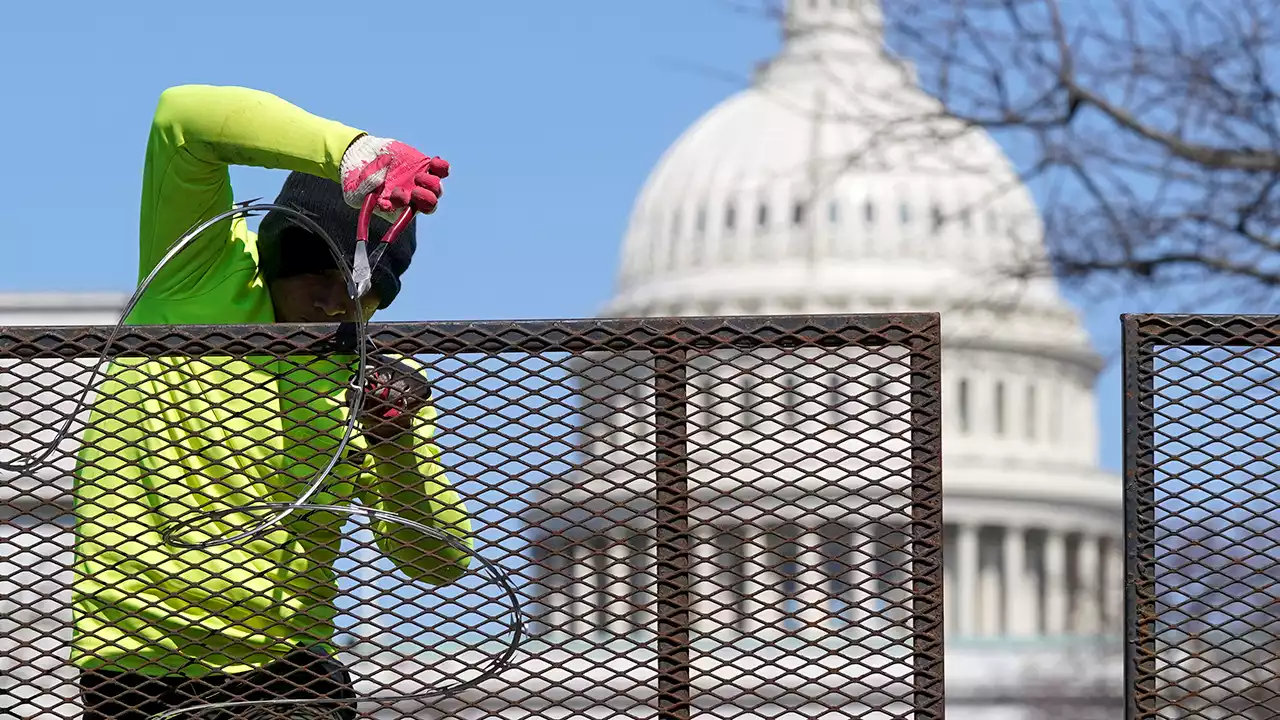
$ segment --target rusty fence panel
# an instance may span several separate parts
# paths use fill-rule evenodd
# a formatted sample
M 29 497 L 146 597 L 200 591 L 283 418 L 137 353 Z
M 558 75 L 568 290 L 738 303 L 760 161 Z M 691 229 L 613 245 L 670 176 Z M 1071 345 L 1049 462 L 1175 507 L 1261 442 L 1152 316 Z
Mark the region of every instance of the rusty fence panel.
M 363 416 L 354 441 L 306 507 L 251 535 L 266 519 L 299 494 L 329 461 L 344 429 L 352 363 L 327 326 L 128 327 L 109 350 L 110 371 L 93 383 L 89 407 L 70 417 L 111 328 L 0 328 L 0 600 L 0 717 L 51 719 L 83 716 L 88 706 L 138 720 L 201 703 L 325 697 L 333 704 L 274 706 L 285 717 L 476 718 L 634 718 L 941 719 L 943 711 L 940 329 L 936 314 L 516 322 L 374 324 L 369 341 L 379 386 L 406 400 L 397 406 L 378 388 L 369 401 L 386 423 Z M 416 528 L 332 508 L 357 503 L 413 519 Z M 485 562 L 503 570 L 517 602 L 488 576 Z M 269 717 L 259 706 L 216 717 Z M 484 561 L 466 561 L 457 544 L 469 542 Z M 137 674 L 149 683 L 125 693 L 119 684 Z M 495 675 L 480 674 L 514 651 Z M 54 444 L 66 417 L 70 433 Z
M 1123 317 L 1127 552 L 1126 614 L 1128 718 L 1238 718 L 1245 720 L 1280 718 L 1280 512 L 1280 316 L 1128 315 Z

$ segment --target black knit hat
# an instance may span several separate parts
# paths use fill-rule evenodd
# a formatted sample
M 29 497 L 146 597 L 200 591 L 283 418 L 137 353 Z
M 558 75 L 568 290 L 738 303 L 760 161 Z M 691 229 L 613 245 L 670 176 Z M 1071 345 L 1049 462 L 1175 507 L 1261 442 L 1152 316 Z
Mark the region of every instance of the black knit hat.
M 297 224 L 294 219 L 271 210 L 261 221 L 258 233 L 259 266 L 265 281 L 307 273 L 320 273 L 337 267 L 330 250 L 323 240 Z M 346 204 L 340 184 L 332 180 L 294 171 L 287 178 L 275 203 L 303 211 L 335 241 L 349 264 L 356 245 L 355 237 L 359 211 Z M 380 298 L 380 308 L 388 307 L 401 289 L 400 278 L 408 268 L 416 248 L 416 217 L 385 251 L 373 272 L 372 286 Z M 369 252 L 373 252 L 379 240 L 391 228 L 391 224 L 375 215 L 370 221 Z

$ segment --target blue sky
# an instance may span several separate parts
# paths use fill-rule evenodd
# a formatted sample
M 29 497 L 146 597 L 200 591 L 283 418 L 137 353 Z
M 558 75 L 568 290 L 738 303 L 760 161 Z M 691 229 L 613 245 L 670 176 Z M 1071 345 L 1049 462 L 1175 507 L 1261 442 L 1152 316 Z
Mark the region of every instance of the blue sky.
M 0 34 L 0 75 L 9 98 L 0 119 L 6 172 L 0 174 L 0 212 L 8 239 L 0 290 L 129 290 L 135 279 L 137 205 L 146 132 L 156 98 L 168 86 L 185 83 L 237 84 L 267 90 L 318 114 L 401 140 L 450 160 L 454 168 L 440 212 L 420 225 L 421 247 L 400 300 L 380 320 L 579 317 L 593 315 L 611 292 L 618 249 L 633 198 L 662 151 L 697 117 L 740 86 L 749 69 L 777 46 L 777 30 L 756 18 L 731 13 L 720 0 L 652 0 L 642 3 L 559 0 L 554 3 L 402 3 L 387 7 L 351 3 L 224 0 L 218 3 L 19 3 L 7 8 Z M 1119 386 L 1115 364 L 1099 386 L 1105 465 L 1119 467 Z M 239 198 L 275 197 L 283 172 L 240 168 L 234 174 Z M 1092 308 L 1087 317 L 1101 350 L 1115 351 L 1121 306 Z

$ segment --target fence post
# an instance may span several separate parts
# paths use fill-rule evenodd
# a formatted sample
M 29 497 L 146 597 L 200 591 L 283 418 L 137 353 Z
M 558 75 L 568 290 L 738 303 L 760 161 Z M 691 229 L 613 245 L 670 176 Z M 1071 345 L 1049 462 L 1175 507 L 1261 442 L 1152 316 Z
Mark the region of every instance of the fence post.
M 931 329 L 934 334 L 910 343 L 910 394 L 912 511 L 911 533 L 913 589 L 913 664 L 914 700 L 913 717 L 919 720 L 942 720 L 944 716 L 944 673 L 943 658 L 944 636 L 943 559 L 943 501 L 942 470 L 939 463 L 942 439 L 941 362 L 937 346 L 928 340 L 940 334 L 940 318 L 935 316 Z
M 690 720 L 692 699 L 690 619 L 691 549 L 690 500 L 688 483 L 686 366 L 684 350 L 667 350 L 655 356 L 655 442 L 656 544 L 657 686 L 658 720 Z
M 1154 456 L 1155 436 L 1154 349 L 1140 332 L 1138 316 L 1122 315 L 1124 401 L 1124 449 L 1125 575 L 1125 714 L 1126 720 L 1141 720 L 1155 715 L 1143 707 L 1157 699 L 1156 596 L 1155 538 L 1156 534 Z

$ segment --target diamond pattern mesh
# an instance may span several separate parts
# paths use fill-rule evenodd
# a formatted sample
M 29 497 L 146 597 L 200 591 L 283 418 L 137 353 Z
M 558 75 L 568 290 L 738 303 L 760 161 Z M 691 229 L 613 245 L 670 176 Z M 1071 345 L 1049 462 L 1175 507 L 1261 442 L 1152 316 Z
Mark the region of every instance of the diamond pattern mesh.
M 381 508 L 436 530 L 436 536 L 382 520 L 324 510 L 296 511 L 258 536 L 211 547 L 191 546 L 250 527 L 271 515 L 253 503 L 291 501 L 328 461 L 344 426 L 352 362 L 330 348 L 331 326 L 130 328 L 111 348 L 112 364 L 62 442 L 36 469 L 0 475 L 0 718 L 146 717 L 207 702 L 328 698 L 329 704 L 222 709 L 199 717 L 638 718 L 922 719 L 942 717 L 940 341 L 936 314 L 539 322 L 375 324 L 370 345 L 382 364 L 405 358 L 420 383 L 398 386 L 414 419 L 391 428 L 363 417 L 360 436 L 311 502 Z M 110 328 L 0 328 L 0 464 L 17 465 L 51 447 L 86 383 Z M 460 539 L 505 572 L 520 601 L 514 616 L 505 593 L 441 535 Z M 515 641 L 512 660 L 491 678 L 478 675 Z M 388 700 L 479 681 L 466 691 L 411 700 Z M 194 510 L 221 513 L 192 522 Z
M 1280 494 L 1276 484 L 1280 435 L 1280 324 L 1274 316 L 1125 316 L 1126 510 L 1128 516 L 1130 703 L 1134 718 L 1280 718 L 1280 611 L 1275 600 L 1280 581 Z

